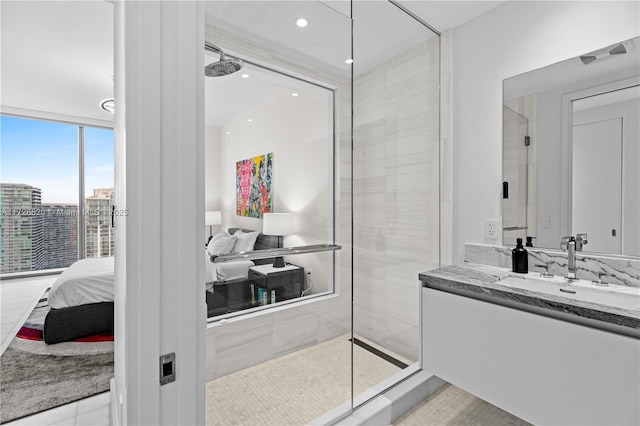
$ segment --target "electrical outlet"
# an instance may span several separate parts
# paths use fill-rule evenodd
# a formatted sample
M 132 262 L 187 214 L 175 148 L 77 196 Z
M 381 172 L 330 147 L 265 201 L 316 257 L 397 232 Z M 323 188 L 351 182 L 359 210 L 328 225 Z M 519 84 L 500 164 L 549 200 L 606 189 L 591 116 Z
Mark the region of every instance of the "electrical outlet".
M 496 220 L 486 220 L 485 225 L 485 238 L 493 239 L 497 239 L 498 235 L 498 221 Z

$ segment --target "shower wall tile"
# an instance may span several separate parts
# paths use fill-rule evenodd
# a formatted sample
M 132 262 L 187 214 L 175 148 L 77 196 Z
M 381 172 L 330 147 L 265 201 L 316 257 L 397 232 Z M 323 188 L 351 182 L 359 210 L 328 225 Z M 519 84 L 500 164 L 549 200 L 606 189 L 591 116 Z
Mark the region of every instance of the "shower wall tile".
M 215 372 L 215 366 L 217 365 L 216 358 L 217 351 L 216 348 L 215 332 L 211 332 L 210 333 L 208 329 L 205 334 L 205 353 L 206 381 L 211 380 L 216 377 Z
M 354 239 L 356 263 L 354 273 L 354 332 L 402 356 L 417 359 L 419 341 L 419 291 L 418 273 L 425 267 L 437 267 L 439 246 L 439 152 L 438 41 L 437 38 L 405 52 L 365 75 L 357 77 L 354 86 Z
M 419 304 L 415 303 L 415 299 L 419 299 L 419 282 L 414 282 L 411 284 L 407 282 L 395 281 L 389 281 L 393 283 L 387 286 L 386 291 L 386 306 L 388 313 L 388 318 L 393 318 L 406 324 L 411 325 L 416 325 L 415 318 L 419 316 Z M 412 299 L 408 299 L 407 295 L 413 297 Z M 389 331 L 393 334 L 392 330 Z
M 308 303 L 295 309 L 280 310 L 273 313 L 273 347 L 275 356 L 281 356 L 301 348 L 316 344 L 318 343 L 318 306 L 314 303 Z
M 318 324 L 323 326 L 318 326 L 318 342 L 322 342 L 343 335 L 347 335 L 351 333 L 350 310 L 350 304 L 342 305 L 339 303 L 330 303 L 327 301 L 317 302 L 318 308 Z M 346 311 L 350 314 L 345 315 Z
M 440 212 L 438 225 L 440 234 L 440 253 L 442 266 L 450 265 L 454 262 L 452 258 L 453 248 L 452 244 L 453 240 L 452 181 L 452 149 L 451 145 L 452 131 L 452 105 L 451 101 L 452 93 L 452 44 L 453 30 L 449 29 L 441 34 L 440 41 L 440 127 L 440 147 L 439 182 L 440 198 L 439 208 Z
M 272 335 L 273 329 L 273 316 L 269 313 L 250 317 L 246 316 L 214 327 L 215 339 L 215 355 L 214 374 L 216 378 L 250 366 L 255 365 L 273 358 L 274 348 Z

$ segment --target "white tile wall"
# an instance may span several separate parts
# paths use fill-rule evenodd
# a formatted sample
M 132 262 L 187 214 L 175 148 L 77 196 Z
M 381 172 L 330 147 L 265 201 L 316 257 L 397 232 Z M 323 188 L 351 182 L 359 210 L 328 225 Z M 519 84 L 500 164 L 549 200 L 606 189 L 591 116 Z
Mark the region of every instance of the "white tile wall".
M 427 42 L 396 57 L 354 80 L 354 244 L 355 248 L 354 303 L 354 332 L 413 361 L 418 360 L 419 346 L 419 292 L 418 273 L 437 266 L 439 261 L 439 144 L 439 99 L 438 92 L 439 58 L 439 40 L 434 37 Z

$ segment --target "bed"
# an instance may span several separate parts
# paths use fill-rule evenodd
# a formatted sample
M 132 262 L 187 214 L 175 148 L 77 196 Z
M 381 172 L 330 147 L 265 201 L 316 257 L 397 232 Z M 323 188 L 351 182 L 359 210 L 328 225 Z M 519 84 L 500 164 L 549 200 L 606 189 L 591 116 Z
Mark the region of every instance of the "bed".
M 114 270 L 114 257 L 92 258 L 79 260 L 67 268 L 55 281 L 49 294 L 48 302 L 51 309 L 44 320 L 43 336 L 45 343 L 50 344 L 73 340 L 92 335 L 113 332 L 114 324 L 114 293 L 115 289 Z
M 207 283 L 206 297 L 208 317 L 215 316 L 252 307 L 249 279 L 249 267 L 256 265 L 273 263 L 273 258 L 248 261 L 244 260 L 215 263 L 211 261 L 209 252 L 206 252 Z M 252 250 L 260 250 L 278 247 L 278 237 L 258 233 Z M 232 235 L 239 230 L 245 233 L 256 232 L 251 230 L 242 228 L 229 228 L 228 233 Z

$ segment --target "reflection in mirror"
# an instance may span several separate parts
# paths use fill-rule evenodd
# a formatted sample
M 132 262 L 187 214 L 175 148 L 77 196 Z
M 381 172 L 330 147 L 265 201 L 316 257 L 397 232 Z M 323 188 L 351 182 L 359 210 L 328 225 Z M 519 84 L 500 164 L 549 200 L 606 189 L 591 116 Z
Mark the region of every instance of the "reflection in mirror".
M 588 232 L 588 250 L 592 252 L 620 254 L 638 255 L 640 240 L 638 233 L 638 223 L 640 219 L 640 212 L 638 208 L 639 180 L 637 174 L 639 161 L 638 148 L 638 141 L 640 137 L 638 121 L 640 97 L 640 85 L 576 100 L 572 104 L 573 122 L 572 145 L 572 230 L 576 233 Z M 605 173 L 593 173 L 593 170 L 603 170 Z
M 586 234 L 583 251 L 638 257 L 640 253 L 640 175 L 638 164 L 640 160 L 640 73 L 639 38 L 634 38 L 524 74 L 504 80 L 503 147 L 503 178 L 509 194 L 503 194 L 503 244 L 513 245 L 516 238 L 532 237 L 535 247 L 558 249 L 562 236 Z M 523 140 L 525 134 L 529 136 L 527 145 Z M 516 148 L 525 151 L 518 155 Z

